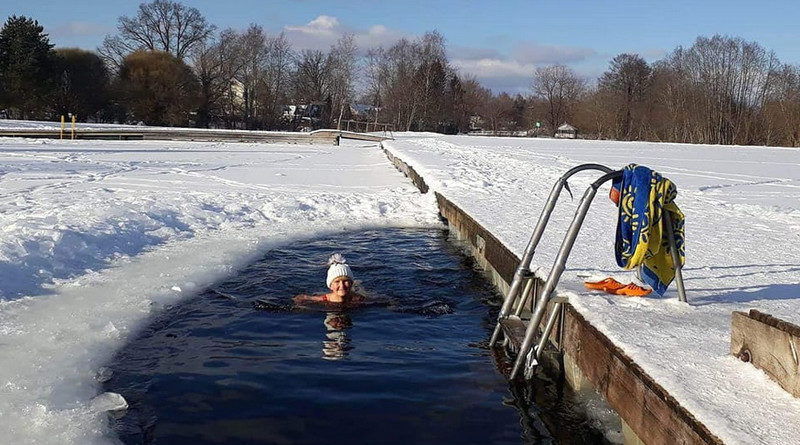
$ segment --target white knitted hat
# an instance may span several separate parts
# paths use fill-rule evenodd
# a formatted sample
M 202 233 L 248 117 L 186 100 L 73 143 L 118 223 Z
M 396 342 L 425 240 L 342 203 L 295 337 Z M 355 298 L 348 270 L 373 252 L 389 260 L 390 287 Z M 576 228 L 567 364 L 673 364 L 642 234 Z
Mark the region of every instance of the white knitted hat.
M 341 254 L 335 253 L 329 257 L 328 262 L 329 268 L 327 274 L 326 284 L 329 289 L 334 279 L 342 276 L 346 276 L 353 280 L 353 274 L 350 266 L 346 263 L 346 259 Z

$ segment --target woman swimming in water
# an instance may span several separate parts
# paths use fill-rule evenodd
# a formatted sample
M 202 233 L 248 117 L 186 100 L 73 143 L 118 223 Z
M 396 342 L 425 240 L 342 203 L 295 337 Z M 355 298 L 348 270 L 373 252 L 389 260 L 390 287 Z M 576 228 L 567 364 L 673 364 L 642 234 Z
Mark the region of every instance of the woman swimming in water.
M 345 258 L 340 254 L 336 253 L 331 256 L 328 261 L 329 268 L 328 269 L 326 283 L 331 292 L 319 295 L 299 295 L 292 298 L 296 304 L 311 302 L 323 303 L 335 305 L 357 305 L 363 302 L 365 298 L 353 290 L 353 274 L 351 268 L 346 262 Z

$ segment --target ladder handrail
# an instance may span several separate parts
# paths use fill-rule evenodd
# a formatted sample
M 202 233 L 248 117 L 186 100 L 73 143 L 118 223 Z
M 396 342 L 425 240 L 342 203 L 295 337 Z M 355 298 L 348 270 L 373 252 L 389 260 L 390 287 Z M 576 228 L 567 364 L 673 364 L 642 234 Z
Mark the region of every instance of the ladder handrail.
M 599 170 L 607 174 L 615 170 L 600 164 L 592 163 L 585 163 L 572 168 L 563 174 L 554 185 L 543 209 L 533 233 L 517 268 L 505 300 L 498 316 L 498 320 L 488 346 L 493 347 L 497 340 L 501 329 L 500 321 L 507 317 L 520 290 L 523 280 L 530 274 L 529 267 L 536 248 L 540 241 L 556 203 L 564 187 L 568 189 L 567 179 L 584 170 Z
M 675 278 L 676 286 L 680 302 L 687 302 L 684 284 L 682 274 L 682 267 L 674 236 L 672 222 L 669 212 L 663 211 L 664 224 L 666 228 L 668 243 L 675 273 Z
M 515 378 L 530 351 L 534 338 L 556 285 L 562 274 L 567 260 L 589 208 L 600 186 L 609 180 L 622 176 L 622 170 L 608 172 L 602 176 L 588 187 L 581 201 L 566 235 L 543 288 L 541 296 L 527 327 L 524 340 L 519 350 L 510 377 L 511 381 Z M 536 357 L 540 355 L 541 351 L 536 351 Z

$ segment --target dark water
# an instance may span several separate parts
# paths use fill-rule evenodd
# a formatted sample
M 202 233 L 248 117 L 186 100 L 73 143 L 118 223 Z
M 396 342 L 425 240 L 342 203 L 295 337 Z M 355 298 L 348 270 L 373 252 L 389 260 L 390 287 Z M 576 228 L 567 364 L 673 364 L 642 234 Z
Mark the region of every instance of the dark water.
M 110 422 L 124 443 L 194 444 L 223 443 L 324 444 L 345 441 L 351 444 L 443 444 L 596 443 L 600 436 L 573 409 L 560 384 L 542 377 L 531 385 L 509 385 L 498 369 L 508 364 L 485 347 L 497 312 L 488 303 L 499 296 L 473 268 L 473 264 L 441 231 L 392 229 L 352 233 L 329 239 L 307 241 L 273 251 L 235 277 L 163 313 L 112 361 L 113 376 L 104 389 L 122 394 L 131 405 L 125 416 Z M 378 303 L 342 312 L 322 308 L 292 309 L 290 298 L 299 293 L 323 293 L 327 256 L 336 250 L 345 254 L 365 294 Z

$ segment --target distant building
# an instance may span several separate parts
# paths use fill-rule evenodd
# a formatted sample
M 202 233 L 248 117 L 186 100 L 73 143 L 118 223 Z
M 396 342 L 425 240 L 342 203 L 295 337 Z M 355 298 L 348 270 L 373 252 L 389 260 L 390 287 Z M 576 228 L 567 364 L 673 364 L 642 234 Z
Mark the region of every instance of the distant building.
M 292 121 L 298 113 L 298 105 L 281 105 L 280 108 L 281 114 L 281 118 L 287 121 Z
M 578 129 L 574 127 L 567 123 L 565 123 L 557 128 L 555 135 L 556 138 L 564 138 L 577 139 Z
M 245 91 L 245 87 L 243 83 L 236 78 L 232 78 L 230 84 L 230 88 L 229 93 L 231 98 L 234 105 L 238 106 L 242 106 L 244 103 Z
M 481 131 L 483 128 L 484 122 L 483 118 L 479 115 L 471 115 L 469 118 L 469 130 L 470 132 L 477 131 Z
M 375 119 L 376 113 L 378 112 L 378 108 L 371 105 L 364 104 L 350 103 L 349 106 L 349 116 L 346 117 L 353 120 L 362 121 L 367 120 L 371 121 Z

